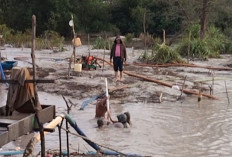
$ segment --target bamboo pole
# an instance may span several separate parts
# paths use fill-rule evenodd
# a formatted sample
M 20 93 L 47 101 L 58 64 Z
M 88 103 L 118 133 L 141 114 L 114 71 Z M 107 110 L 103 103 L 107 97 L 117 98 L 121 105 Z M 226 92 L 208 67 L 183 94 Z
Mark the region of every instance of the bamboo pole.
M 159 84 L 166 86 L 171 88 L 172 86 L 171 84 L 164 82 L 154 79 L 149 78 L 142 75 L 135 74 L 125 71 L 123 71 L 124 73 L 130 76 L 138 77 L 139 78 L 149 81 Z M 184 89 L 183 90 L 184 93 L 189 94 L 198 95 L 198 94 L 197 92 Z M 202 94 L 202 96 L 203 96 L 217 100 L 219 99 L 215 97 L 207 94 Z
M 127 74 L 127 75 L 136 77 L 141 78 L 148 81 L 155 82 L 155 83 L 163 85 L 171 88 L 172 86 L 172 85 L 165 82 L 161 82 L 161 81 L 145 77 L 141 75 L 131 73 L 127 71 L 123 71 L 123 73 Z M 187 94 L 189 94 L 198 95 L 198 94 L 197 92 L 184 89 L 183 88 L 183 92 Z M 219 99 L 217 98 L 216 97 L 205 94 L 202 94 L 202 96 L 203 96 L 217 100 Z M 112 66 L 112 65 L 113 64 L 108 61 L 104 61 L 107 63 Z M 95 57 L 98 58 L 96 59 L 102 60 L 102 58 Z
M 178 64 L 145 64 L 137 63 L 133 63 L 133 65 L 141 66 L 154 67 L 164 67 L 162 68 L 169 67 L 175 67 L 173 66 L 182 67 L 182 66 L 185 67 L 200 68 L 208 69 L 213 70 L 220 70 L 218 71 L 222 70 L 227 71 L 232 71 L 232 68 L 226 67 L 217 67 L 207 66 L 203 66 L 192 64 L 176 63 Z
M 225 82 L 225 87 L 227 96 L 228 104 L 230 104 L 230 99 L 228 93 L 226 81 Z

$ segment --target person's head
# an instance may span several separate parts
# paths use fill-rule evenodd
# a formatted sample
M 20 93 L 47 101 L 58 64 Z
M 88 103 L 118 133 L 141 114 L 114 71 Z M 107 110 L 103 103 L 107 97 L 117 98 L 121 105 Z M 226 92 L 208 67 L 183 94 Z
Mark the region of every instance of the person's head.
M 118 122 L 122 123 L 124 126 L 125 127 L 127 127 L 127 123 L 130 125 L 131 124 L 130 119 L 130 113 L 129 112 L 125 112 L 125 113 L 117 115 Z
M 130 119 L 130 113 L 128 112 L 124 112 L 124 114 L 125 114 L 127 118 L 126 122 L 129 124 L 131 124 Z
M 114 43 L 118 43 L 116 44 L 122 43 L 122 41 L 119 35 L 117 36 L 116 37 L 114 41 Z
M 117 115 L 118 122 L 122 123 L 124 126 L 124 127 L 128 126 L 126 125 L 127 121 L 127 115 L 123 114 L 118 114 L 120 115 Z
M 101 119 L 100 117 L 97 121 L 98 128 L 102 128 L 104 124 L 102 117 Z

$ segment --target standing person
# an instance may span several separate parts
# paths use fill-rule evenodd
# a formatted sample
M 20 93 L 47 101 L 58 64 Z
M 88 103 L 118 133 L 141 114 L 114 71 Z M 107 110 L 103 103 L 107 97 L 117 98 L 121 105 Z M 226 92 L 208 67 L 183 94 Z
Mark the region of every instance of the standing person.
M 113 57 L 113 63 L 115 74 L 115 82 L 118 81 L 118 71 L 120 71 L 120 81 L 124 80 L 123 79 L 123 64 L 124 60 L 126 64 L 126 61 L 127 57 L 126 48 L 123 43 L 120 37 L 121 36 L 117 36 L 115 39 L 111 49 L 110 60 L 111 63 Z

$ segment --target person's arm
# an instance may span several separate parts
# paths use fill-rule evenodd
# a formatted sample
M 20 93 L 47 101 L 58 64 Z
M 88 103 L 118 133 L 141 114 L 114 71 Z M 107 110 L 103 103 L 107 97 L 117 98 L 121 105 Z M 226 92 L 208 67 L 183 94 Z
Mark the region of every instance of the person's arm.
M 125 44 L 124 47 L 124 58 L 126 64 L 127 58 L 127 54 Z
M 112 61 L 113 55 L 113 50 L 114 44 L 111 49 L 110 58 L 110 63 Z
M 117 123 L 118 121 L 117 120 L 113 120 L 110 113 L 108 113 L 108 115 L 110 119 L 111 122 L 113 123 Z

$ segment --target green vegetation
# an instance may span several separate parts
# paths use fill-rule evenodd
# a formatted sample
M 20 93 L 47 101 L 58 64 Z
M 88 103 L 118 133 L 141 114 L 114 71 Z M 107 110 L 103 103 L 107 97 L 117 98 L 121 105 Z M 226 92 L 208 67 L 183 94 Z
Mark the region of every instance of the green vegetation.
M 168 63 L 182 63 L 184 62 L 180 55 L 174 50 L 170 47 L 164 44 L 164 43 L 162 44 L 157 46 L 155 50 L 155 54 L 153 58 L 152 59 L 153 63 L 161 64 Z
M 110 47 L 111 49 L 112 43 L 107 40 L 107 41 L 100 36 L 101 37 L 98 37 L 95 41 L 93 45 L 93 49 L 104 49 L 104 48 L 109 50 Z
M 155 64 L 175 63 L 184 63 L 184 61 L 180 55 L 179 53 L 178 53 L 173 49 L 169 46 L 165 45 L 164 43 L 160 44 L 156 43 L 156 44 L 153 48 L 152 53 L 145 52 L 143 53 L 142 54 L 140 58 L 141 58 L 141 60 L 147 61 L 147 62 Z
M 182 56 L 188 56 L 188 46 L 190 46 L 189 56 L 193 58 L 199 58 L 206 59 L 210 57 L 220 57 L 218 56 L 222 53 L 228 53 L 230 50 L 229 45 L 231 44 L 225 42 L 228 41 L 225 35 L 217 28 L 213 26 L 211 26 L 207 29 L 206 34 L 204 40 L 200 39 L 200 25 L 193 25 L 189 27 L 189 28 L 186 32 L 183 39 L 179 44 L 177 50 Z M 191 37 L 189 42 L 189 36 L 188 32 L 191 32 Z
M 29 29 L 25 30 L 24 34 L 20 31 L 13 31 L 13 29 L 7 28 L 6 25 L 0 25 L 0 29 L 1 29 L 3 33 L 2 32 L 3 37 L 2 40 L 2 44 L 9 44 L 14 46 L 15 47 L 27 47 L 27 48 L 31 47 L 32 41 L 32 31 Z M 51 49 L 53 50 L 55 48 L 59 50 L 59 51 L 63 50 L 64 42 L 64 37 L 61 37 L 57 32 L 51 31 L 45 31 L 41 36 L 36 38 L 36 48 L 39 49 Z
M 199 0 L 195 1 L 191 0 L 180 0 L 176 1 L 164 0 L 76 0 L 43 0 L 37 1 L 19 0 L 1 0 L 0 3 L 0 34 L 3 35 L 3 43 L 11 44 L 17 47 L 23 46 L 30 47 L 31 35 L 31 19 L 33 14 L 36 15 L 37 23 L 37 49 L 48 48 L 52 49 L 55 47 L 61 50 L 65 39 L 70 40 L 73 36 L 72 31 L 68 23 L 71 19 L 71 15 L 73 15 L 75 29 L 79 37 L 89 34 L 99 35 L 103 32 L 107 32 L 111 35 L 122 35 L 126 36 L 125 42 L 126 46 L 140 47 L 144 47 L 144 53 L 142 58 L 151 58 L 158 54 L 158 47 L 156 39 L 163 39 L 163 30 L 165 30 L 167 41 L 165 45 L 177 52 L 185 58 L 188 54 L 188 48 L 190 48 L 189 55 L 194 58 L 198 58 L 219 57 L 220 54 L 228 53 L 232 53 L 232 6 L 232 1 L 224 0 Z M 97 38 L 94 44 L 94 48 L 109 48 L 112 43 L 104 40 L 101 38 Z M 147 49 L 151 49 L 152 47 L 156 47 L 151 54 L 147 54 Z M 176 50 L 174 49 L 172 43 L 175 43 Z M 189 41 L 189 32 L 191 32 L 191 37 Z M 134 38 L 139 38 L 140 40 L 135 41 Z

